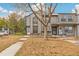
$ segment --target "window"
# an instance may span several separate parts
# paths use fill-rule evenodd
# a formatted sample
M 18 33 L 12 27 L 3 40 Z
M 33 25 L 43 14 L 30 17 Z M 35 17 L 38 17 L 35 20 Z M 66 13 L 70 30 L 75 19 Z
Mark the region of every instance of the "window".
M 51 31 L 46 31 L 49 33 L 51 33 Z
M 72 26 L 69 26 L 65 27 L 65 32 L 70 33 L 74 32 L 73 31 L 73 27 Z
M 62 15 L 61 18 L 61 22 L 65 22 L 66 20 L 66 15 Z
M 35 17 L 33 17 L 33 24 L 38 24 L 37 18 Z
M 38 33 L 38 26 L 33 26 L 33 33 Z
M 70 18 L 69 17 L 68 22 L 72 22 L 72 18 Z
M 68 16 L 68 22 L 72 22 L 73 18 L 72 20 L 72 16 Z
M 63 22 L 67 20 L 65 18 L 61 18 L 62 23 Z

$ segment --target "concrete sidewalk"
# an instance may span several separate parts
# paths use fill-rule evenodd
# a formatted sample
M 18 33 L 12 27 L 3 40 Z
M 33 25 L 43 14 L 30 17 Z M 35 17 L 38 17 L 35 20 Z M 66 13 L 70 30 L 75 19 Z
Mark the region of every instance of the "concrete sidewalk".
M 24 42 L 23 41 L 27 40 L 28 36 L 29 38 L 30 36 L 25 35 L 27 36 L 22 36 L 24 37 L 19 39 L 20 41 L 13 44 L 4 50 L 0 53 L 0 56 L 12 56 L 16 55 L 16 54 L 22 46 Z
M 76 45 L 79 45 L 79 40 L 64 40 L 70 42 Z
M 76 43 L 76 41 L 74 40 L 64 40 L 72 43 Z
M 23 42 L 18 42 L 14 44 L 4 50 L 0 53 L 0 56 L 14 56 L 22 46 L 23 44 Z
M 19 40 L 23 40 L 24 41 L 28 39 L 26 38 L 22 38 Z
M 24 38 L 29 38 L 30 36 L 29 35 L 25 35 Z
M 22 46 L 24 42 L 22 42 L 27 40 L 27 38 L 31 37 L 26 35 L 24 36 L 22 36 L 24 37 L 19 39 L 20 41 L 13 44 L 4 50 L 0 53 L 0 56 L 15 56 L 16 54 Z

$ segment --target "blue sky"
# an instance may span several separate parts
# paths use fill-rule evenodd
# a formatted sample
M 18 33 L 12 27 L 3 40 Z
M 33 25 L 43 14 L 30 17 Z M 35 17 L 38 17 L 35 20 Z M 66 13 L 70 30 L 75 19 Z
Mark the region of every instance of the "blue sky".
M 0 6 L 8 10 L 11 10 L 12 8 L 12 4 L 10 3 L 0 3 Z
M 76 4 L 71 4 L 73 3 L 68 4 L 70 3 L 67 3 L 63 4 L 65 3 L 62 3 L 58 4 L 58 5 L 56 9 L 56 12 L 59 13 L 67 13 L 72 12 L 72 9 L 74 9 Z
M 6 3 L 0 3 L 0 16 L 4 16 L 8 15 L 8 13 L 13 11 L 14 9 L 15 8 L 11 5 L 13 4 L 8 3 L 10 4 Z
M 75 5 L 79 5 L 79 3 L 59 3 L 56 9 L 56 12 L 59 13 L 71 13 L 74 8 L 75 10 Z
M 71 10 L 75 8 L 75 5 L 79 5 L 78 3 L 59 3 L 57 7 L 55 12 L 58 13 L 69 13 L 73 11 Z M 10 4 L 6 3 L 0 3 L 0 10 L 4 10 L 5 11 L 0 11 L 0 16 L 5 16 L 9 14 L 6 12 L 10 12 L 13 11 L 14 7 L 13 8 L 12 4 L 8 3 Z

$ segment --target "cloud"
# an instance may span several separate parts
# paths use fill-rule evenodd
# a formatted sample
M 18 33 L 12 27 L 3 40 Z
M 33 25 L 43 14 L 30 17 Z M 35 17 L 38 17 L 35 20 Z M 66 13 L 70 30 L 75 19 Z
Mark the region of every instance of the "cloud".
M 79 5 L 75 5 L 75 7 L 78 11 L 79 9 Z
M 41 7 L 39 3 L 37 4 L 35 5 L 37 6 L 33 5 L 32 6 L 32 7 L 34 11 L 39 11 L 37 10 L 41 9 Z M 44 4 L 42 3 L 43 8 L 44 6 Z M 38 8 L 37 9 L 37 7 L 38 7 Z M 43 9 L 44 11 L 44 8 Z
M 0 13 L 3 9 L 0 5 Z
M 7 10 L 3 10 L 3 13 L 7 13 L 9 11 Z
M 8 13 L 8 10 L 7 10 L 0 6 L 0 13 Z
M 75 13 L 75 10 L 73 8 L 72 13 Z
M 72 9 L 72 13 L 76 13 L 79 14 L 79 5 L 75 5 L 75 7 L 76 8 Z
M 79 13 L 79 5 L 75 5 L 75 10 L 74 8 L 72 12 L 77 12 L 78 15 Z
M 16 12 L 11 10 L 7 12 L 9 12 L 9 14 Z
M 10 14 L 15 12 L 16 11 L 10 10 L 4 9 L 4 8 L 0 6 L 0 13 L 6 13 Z

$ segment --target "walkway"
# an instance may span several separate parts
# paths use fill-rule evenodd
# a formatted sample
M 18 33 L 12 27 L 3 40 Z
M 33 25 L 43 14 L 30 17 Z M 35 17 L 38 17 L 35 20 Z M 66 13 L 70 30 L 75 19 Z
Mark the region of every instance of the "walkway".
M 79 40 L 64 40 L 72 43 L 74 43 L 75 45 L 79 45 Z
M 3 51 L 0 53 L 0 56 L 11 56 L 15 55 L 18 50 L 22 47 L 23 43 L 24 42 L 18 42 L 14 44 L 7 48 Z
M 17 42 L 13 44 L 4 50 L 0 53 L 0 56 L 12 56 L 16 55 L 16 54 L 22 46 L 24 42 L 23 42 L 25 39 L 26 41 L 29 36 L 24 36 L 24 37 L 20 39 L 20 41 L 21 42 Z M 21 41 L 22 40 L 22 43 Z

